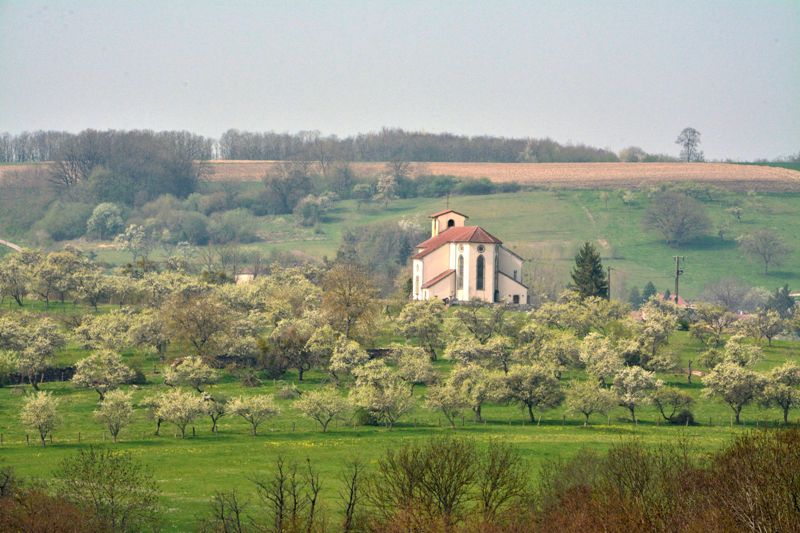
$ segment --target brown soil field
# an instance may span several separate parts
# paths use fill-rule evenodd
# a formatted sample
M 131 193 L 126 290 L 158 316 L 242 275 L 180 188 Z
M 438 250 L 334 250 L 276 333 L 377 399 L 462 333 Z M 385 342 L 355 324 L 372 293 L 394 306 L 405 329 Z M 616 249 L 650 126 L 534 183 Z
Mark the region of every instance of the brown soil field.
M 683 181 L 712 184 L 734 190 L 779 191 L 800 191 L 800 172 L 777 167 L 720 163 L 479 163 L 450 163 L 428 162 L 413 164 L 414 174 L 447 175 L 468 178 L 479 178 L 486 177 L 496 182 L 506 182 L 515 181 L 523 185 L 550 186 L 569 188 L 610 188 L 646 186 L 658 183 Z M 210 179 L 222 181 L 251 181 L 260 180 L 268 170 L 279 163 L 274 161 L 212 161 Z M 374 162 L 360 162 L 351 164 L 356 174 L 364 177 L 377 175 L 385 169 L 384 163 Z
M 412 167 L 415 174 L 448 175 L 466 178 L 488 178 L 496 182 L 516 181 L 520 184 L 541 187 L 582 188 L 622 188 L 639 187 L 668 182 L 686 182 L 707 183 L 733 190 L 775 192 L 800 191 L 800 172 L 778 167 L 721 163 L 478 163 L 450 163 L 428 162 L 424 163 L 414 163 Z M 209 162 L 210 171 L 209 179 L 216 181 L 257 181 L 280 162 L 268 161 L 217 160 Z M 44 170 L 45 164 L 29 165 L 0 165 L 0 182 L 30 174 L 31 169 L 38 174 Z M 358 162 L 351 165 L 357 175 L 364 177 L 374 176 L 384 171 L 385 165 L 379 162 Z

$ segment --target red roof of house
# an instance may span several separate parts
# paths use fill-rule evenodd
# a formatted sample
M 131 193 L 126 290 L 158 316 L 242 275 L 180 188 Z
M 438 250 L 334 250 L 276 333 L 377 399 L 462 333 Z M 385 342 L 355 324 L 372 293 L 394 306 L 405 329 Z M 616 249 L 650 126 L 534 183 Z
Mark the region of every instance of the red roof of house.
M 441 273 L 422 285 L 422 288 L 427 288 L 431 287 L 452 274 L 455 273 L 455 269 L 450 269 Z
M 677 305 L 680 307 L 687 307 L 687 303 L 679 294 Z M 676 303 L 674 294 L 669 296 L 669 301 Z M 659 293 L 660 298 L 664 301 L 664 293 Z
M 451 209 L 448 209 L 429 215 L 429 218 L 435 218 L 442 215 L 449 213 L 453 213 L 457 214 L 466 218 L 470 218 L 468 216 L 464 214 Z
M 461 227 L 452 227 L 425 241 L 417 245 L 417 248 L 423 249 L 413 257 L 416 259 L 421 258 L 437 249 L 445 244 L 455 242 L 502 244 L 500 240 L 490 234 L 482 228 L 478 226 L 465 226 Z

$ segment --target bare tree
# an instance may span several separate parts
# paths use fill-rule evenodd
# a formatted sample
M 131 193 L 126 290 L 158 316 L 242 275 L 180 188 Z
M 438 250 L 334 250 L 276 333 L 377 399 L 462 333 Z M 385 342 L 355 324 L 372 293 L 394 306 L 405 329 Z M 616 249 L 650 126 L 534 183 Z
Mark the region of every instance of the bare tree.
M 700 140 L 700 132 L 691 127 L 685 127 L 674 142 L 682 147 L 681 154 L 681 158 L 687 162 L 698 161 L 703 161 L 703 152 L 699 150 Z
M 246 515 L 244 514 L 247 504 L 241 500 L 235 489 L 229 492 L 216 492 L 210 504 L 210 516 L 203 521 L 200 531 L 211 533 L 244 533 L 249 530 L 245 527 Z
M 319 474 L 313 468 L 309 460 L 306 460 L 306 467 L 304 472 L 300 473 L 296 463 L 287 463 L 283 457 L 278 457 L 274 472 L 271 478 L 264 480 L 254 480 L 259 498 L 268 511 L 272 527 L 271 531 L 279 532 L 292 531 L 314 532 L 319 521 L 319 495 L 321 488 Z
M 680 245 L 706 233 L 710 227 L 710 220 L 701 204 L 695 200 L 683 194 L 671 192 L 666 192 L 655 196 L 645 215 L 643 222 L 646 228 L 656 230 L 661 233 L 668 244 Z
M 298 160 L 284 161 L 268 171 L 264 177 L 263 182 L 266 189 L 267 200 L 273 213 L 278 214 L 284 214 L 291 213 L 297 203 L 312 191 L 313 185 L 311 177 L 311 163 L 303 159 Z
M 356 529 L 356 515 L 359 508 L 363 490 L 362 486 L 363 482 L 365 466 L 358 458 L 349 463 L 347 472 L 343 475 L 342 479 L 344 487 L 339 494 L 341 499 L 344 503 L 342 529 L 343 533 L 348 533 Z
M 773 231 L 766 229 L 762 229 L 750 234 L 744 235 L 738 239 L 740 246 L 745 253 L 756 260 L 760 260 L 764 265 L 764 274 L 768 274 L 770 265 L 780 265 L 785 258 L 790 252 L 789 248 Z

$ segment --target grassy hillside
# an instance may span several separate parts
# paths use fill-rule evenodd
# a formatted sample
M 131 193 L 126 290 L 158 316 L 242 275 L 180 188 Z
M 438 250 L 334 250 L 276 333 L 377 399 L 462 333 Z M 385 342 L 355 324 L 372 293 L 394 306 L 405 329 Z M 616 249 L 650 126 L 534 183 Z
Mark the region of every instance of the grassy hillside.
M 762 194 L 718 193 L 712 202 L 704 203 L 714 224 L 713 234 L 679 249 L 666 245 L 656 233 L 643 230 L 641 221 L 649 201 L 641 194 L 632 205 L 624 205 L 612 191 L 607 206 L 597 191 L 575 190 L 525 192 L 484 196 L 460 196 L 450 198 L 450 206 L 469 215 L 470 223 L 483 226 L 530 262 L 528 268 L 551 270 L 566 284 L 576 248 L 585 240 L 597 242 L 606 264 L 614 269 L 613 282 L 615 293 L 623 297 L 634 284 L 640 287 L 651 279 L 660 290 L 673 287 L 674 255 L 686 256 L 685 274 L 681 279 L 683 294 L 690 297 L 698 295 L 706 285 L 727 276 L 737 277 L 752 285 L 772 289 L 785 283 L 793 287 L 800 287 L 800 234 L 797 230 L 800 210 L 800 194 Z M 261 233 L 266 241 L 249 246 L 262 250 L 297 250 L 314 257 L 333 256 L 340 242 L 342 232 L 346 227 L 361 228 L 366 231 L 376 223 L 411 218 L 427 229 L 427 215 L 445 207 L 445 199 L 419 199 L 394 200 L 388 208 L 369 206 L 357 207 L 354 201 L 341 202 L 317 229 L 297 227 L 291 216 L 261 218 Z M 733 238 L 760 228 L 771 228 L 794 250 L 784 264 L 765 276 L 760 265 L 742 256 Z M 128 260 L 126 255 L 105 248 L 97 250 L 99 259 L 117 263 Z M 725 210 L 734 203 L 742 205 L 744 213 L 740 224 Z M 729 223 L 730 231 L 723 242 L 716 234 L 718 223 Z

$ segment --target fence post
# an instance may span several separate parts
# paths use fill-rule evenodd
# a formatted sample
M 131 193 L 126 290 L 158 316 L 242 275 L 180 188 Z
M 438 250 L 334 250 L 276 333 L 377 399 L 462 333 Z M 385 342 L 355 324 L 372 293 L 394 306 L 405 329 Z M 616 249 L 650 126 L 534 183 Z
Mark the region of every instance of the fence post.
M 77 435 L 77 441 L 79 445 L 81 442 L 81 435 L 80 430 Z

